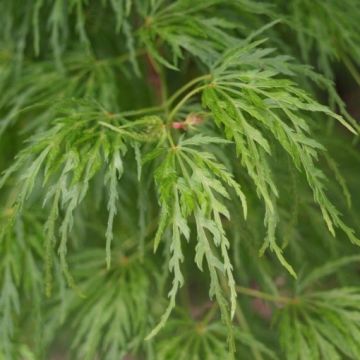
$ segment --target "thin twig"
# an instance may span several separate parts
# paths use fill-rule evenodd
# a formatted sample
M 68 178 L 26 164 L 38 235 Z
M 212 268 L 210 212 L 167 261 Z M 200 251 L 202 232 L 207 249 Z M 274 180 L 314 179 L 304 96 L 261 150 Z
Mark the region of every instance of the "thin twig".
M 242 294 L 261 299 L 279 303 L 288 304 L 297 304 L 300 300 L 296 298 L 287 297 L 283 296 L 278 296 L 262 292 L 258 290 L 250 288 L 238 286 L 236 288 L 237 292 Z

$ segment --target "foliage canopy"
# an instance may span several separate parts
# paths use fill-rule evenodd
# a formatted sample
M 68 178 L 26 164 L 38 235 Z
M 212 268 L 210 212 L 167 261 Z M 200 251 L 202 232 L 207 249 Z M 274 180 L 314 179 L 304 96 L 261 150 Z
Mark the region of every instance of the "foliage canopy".
M 347 74 L 349 84 L 360 84 L 360 3 L 355 0 L 309 1 L 191 0 L 37 0 L 33 1 L 1 0 L 2 28 L 0 35 L 0 249 L 0 359 L 47 359 L 64 350 L 73 359 L 227 359 L 360 359 L 360 315 L 358 274 L 360 255 L 355 255 L 360 244 L 359 147 L 357 142 L 360 126 L 348 112 L 334 85 L 339 73 Z

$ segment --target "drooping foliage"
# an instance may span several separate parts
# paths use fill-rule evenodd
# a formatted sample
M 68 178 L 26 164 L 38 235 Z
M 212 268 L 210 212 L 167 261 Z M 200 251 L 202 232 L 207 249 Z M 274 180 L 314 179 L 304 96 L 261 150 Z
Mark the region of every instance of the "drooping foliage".
M 6 359 L 47 359 L 61 354 L 76 359 L 309 359 L 359 359 L 359 318 L 358 256 L 360 199 L 358 195 L 360 159 L 357 141 L 360 126 L 350 114 L 334 85 L 338 75 L 346 74 L 351 87 L 358 81 L 360 7 L 355 0 L 323 2 L 302 0 L 265 2 L 246 0 L 116 0 L 86 1 L 82 0 L 26 1 L 3 0 L 0 5 L 3 22 L 0 37 L 0 249 L 0 357 Z

